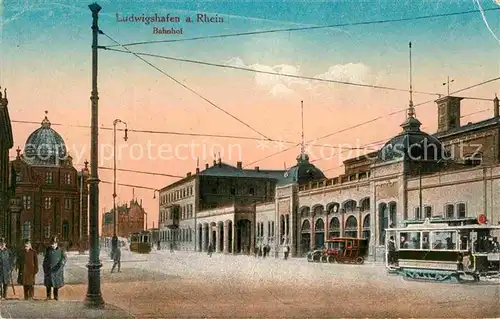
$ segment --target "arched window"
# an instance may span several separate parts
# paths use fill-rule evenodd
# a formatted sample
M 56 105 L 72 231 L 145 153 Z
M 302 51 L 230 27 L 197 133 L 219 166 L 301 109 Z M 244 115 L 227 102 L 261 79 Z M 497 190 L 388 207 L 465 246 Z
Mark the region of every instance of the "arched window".
M 309 220 L 305 220 L 302 225 L 301 230 L 302 233 L 310 233 L 311 229 Z
M 340 237 L 340 223 L 338 218 L 337 217 L 333 217 L 330 221 L 329 226 L 329 237 L 334 237 L 332 238 L 339 237 Z
M 324 211 L 323 206 L 321 205 L 317 205 L 319 206 L 315 206 L 314 209 L 314 216 L 322 215 Z
M 325 225 L 323 219 L 324 218 L 320 218 L 316 220 L 315 227 L 315 243 L 316 247 L 323 247 L 324 245 L 324 237 Z
M 23 239 L 31 239 L 31 222 L 29 221 L 25 221 L 23 224 L 22 235 Z
M 326 209 L 327 209 L 328 214 L 330 214 L 337 213 L 339 210 L 339 204 L 337 203 L 332 203 L 328 204 Z
M 446 218 L 454 218 L 455 216 L 454 210 L 454 206 L 451 204 L 449 204 L 445 206 L 445 207 Z
M 344 210 L 346 213 L 355 211 L 356 205 L 356 201 L 352 200 L 349 200 L 345 202 L 343 206 Z
M 384 246 L 385 242 L 385 232 L 388 227 L 389 215 L 388 207 L 386 203 L 381 203 L 380 202 L 378 212 L 379 210 L 379 244 Z
M 346 221 L 345 228 L 345 236 L 348 237 L 352 237 L 356 238 L 358 233 L 357 230 L 358 223 L 356 218 L 353 216 L 349 216 Z
M 301 210 L 301 216 L 304 217 L 309 217 L 310 208 L 308 207 L 303 207 Z
M 324 230 L 324 222 L 322 218 L 321 218 L 317 219 L 317 220 L 315 224 L 315 231 L 318 232 L 324 232 L 325 228 Z
M 389 218 L 390 226 L 388 227 L 396 227 L 397 225 L 397 206 L 396 202 L 391 202 L 388 204 L 389 210 Z
M 361 209 L 362 212 L 366 212 L 370 210 L 370 198 L 366 198 L 362 200 L 360 205 Z
M 432 218 L 432 207 L 430 206 L 425 206 L 424 208 L 425 218 Z
M 458 203 L 457 206 L 457 212 L 458 218 L 465 218 L 467 214 L 466 208 L 466 204 L 464 203 Z
M 370 227 L 370 216 L 368 213 L 363 220 L 363 232 L 362 237 L 366 239 L 369 239 L 371 234 Z

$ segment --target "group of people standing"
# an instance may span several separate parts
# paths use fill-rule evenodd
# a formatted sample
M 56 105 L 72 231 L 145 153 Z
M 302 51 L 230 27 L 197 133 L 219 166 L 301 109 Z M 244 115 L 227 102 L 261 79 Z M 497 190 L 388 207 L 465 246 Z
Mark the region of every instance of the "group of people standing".
M 8 287 L 10 283 L 15 294 L 12 272 L 16 269 L 18 273 L 17 279 L 17 283 L 23 286 L 25 300 L 33 300 L 34 296 L 35 277 L 39 270 L 38 253 L 32 248 L 30 240 L 25 240 L 23 248 L 16 252 L 7 247 L 4 239 L 0 237 L 0 284 L 1 298 L 6 300 Z M 66 254 L 58 245 L 57 237 L 52 237 L 50 246 L 46 248 L 42 265 L 44 276 L 44 284 L 46 288 L 46 300 L 58 300 L 59 296 L 59 289 L 64 286 L 64 269 L 66 262 Z

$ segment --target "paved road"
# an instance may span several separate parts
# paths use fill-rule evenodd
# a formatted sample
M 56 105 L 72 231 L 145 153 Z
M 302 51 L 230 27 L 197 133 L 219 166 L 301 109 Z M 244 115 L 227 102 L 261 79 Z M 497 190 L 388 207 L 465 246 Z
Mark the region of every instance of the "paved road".
M 181 317 L 348 317 L 445 317 L 453 318 L 488 317 L 500 317 L 500 283 L 473 285 L 460 285 L 408 282 L 398 277 L 387 275 L 383 266 L 379 264 L 351 265 L 309 263 L 303 259 L 278 260 L 241 256 L 214 255 L 210 258 L 205 254 L 197 253 L 153 251 L 150 255 L 133 254 L 123 251 L 122 274 L 109 274 L 112 262 L 103 255 L 102 290 L 105 300 L 135 314 L 138 318 Z M 89 256 L 70 256 L 66 270 L 68 285 L 61 291 L 61 299 L 71 300 L 82 299 L 86 292 L 86 278 L 85 265 Z

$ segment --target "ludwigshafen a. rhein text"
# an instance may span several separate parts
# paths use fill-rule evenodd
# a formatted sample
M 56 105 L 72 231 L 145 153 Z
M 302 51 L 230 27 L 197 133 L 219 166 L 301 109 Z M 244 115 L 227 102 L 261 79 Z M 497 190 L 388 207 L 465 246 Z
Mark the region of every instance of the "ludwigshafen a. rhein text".
M 149 25 L 153 23 L 179 23 L 184 22 L 189 23 L 224 23 L 224 18 L 217 15 L 210 15 L 202 13 L 197 14 L 193 17 L 189 16 L 185 17 L 183 22 L 181 19 L 179 16 L 172 15 L 168 13 L 164 14 L 159 14 L 155 13 L 150 15 L 143 14 L 139 15 L 132 14 L 122 15 L 116 12 L 116 22 L 125 23 L 142 23 L 146 25 Z M 153 26 L 153 34 L 183 34 L 183 28 L 169 27 L 163 27 Z

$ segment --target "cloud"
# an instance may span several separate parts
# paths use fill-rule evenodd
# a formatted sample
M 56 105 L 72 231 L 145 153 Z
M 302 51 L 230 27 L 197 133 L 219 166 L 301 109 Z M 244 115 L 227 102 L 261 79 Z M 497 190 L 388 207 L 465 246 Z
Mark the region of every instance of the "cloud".
M 273 75 L 268 73 L 280 73 L 295 76 L 302 76 L 299 66 L 284 64 L 270 66 L 259 64 L 246 65 L 242 59 L 238 57 L 234 57 L 226 62 L 227 65 L 259 71 L 255 73 L 254 80 L 257 85 L 266 89 L 269 95 L 276 96 L 283 96 L 293 94 L 297 88 L 302 88 L 313 89 L 327 83 L 286 76 Z M 330 66 L 326 72 L 313 77 L 330 80 L 366 84 L 371 84 L 378 82 L 378 78 L 373 75 L 370 67 L 362 63 L 350 63 L 342 65 L 341 64 Z
M 371 71 L 369 67 L 362 63 L 350 63 L 343 65 L 334 65 L 329 67 L 328 71 L 315 77 L 329 80 L 349 82 L 364 84 L 368 84 L 372 81 L 373 77 Z

